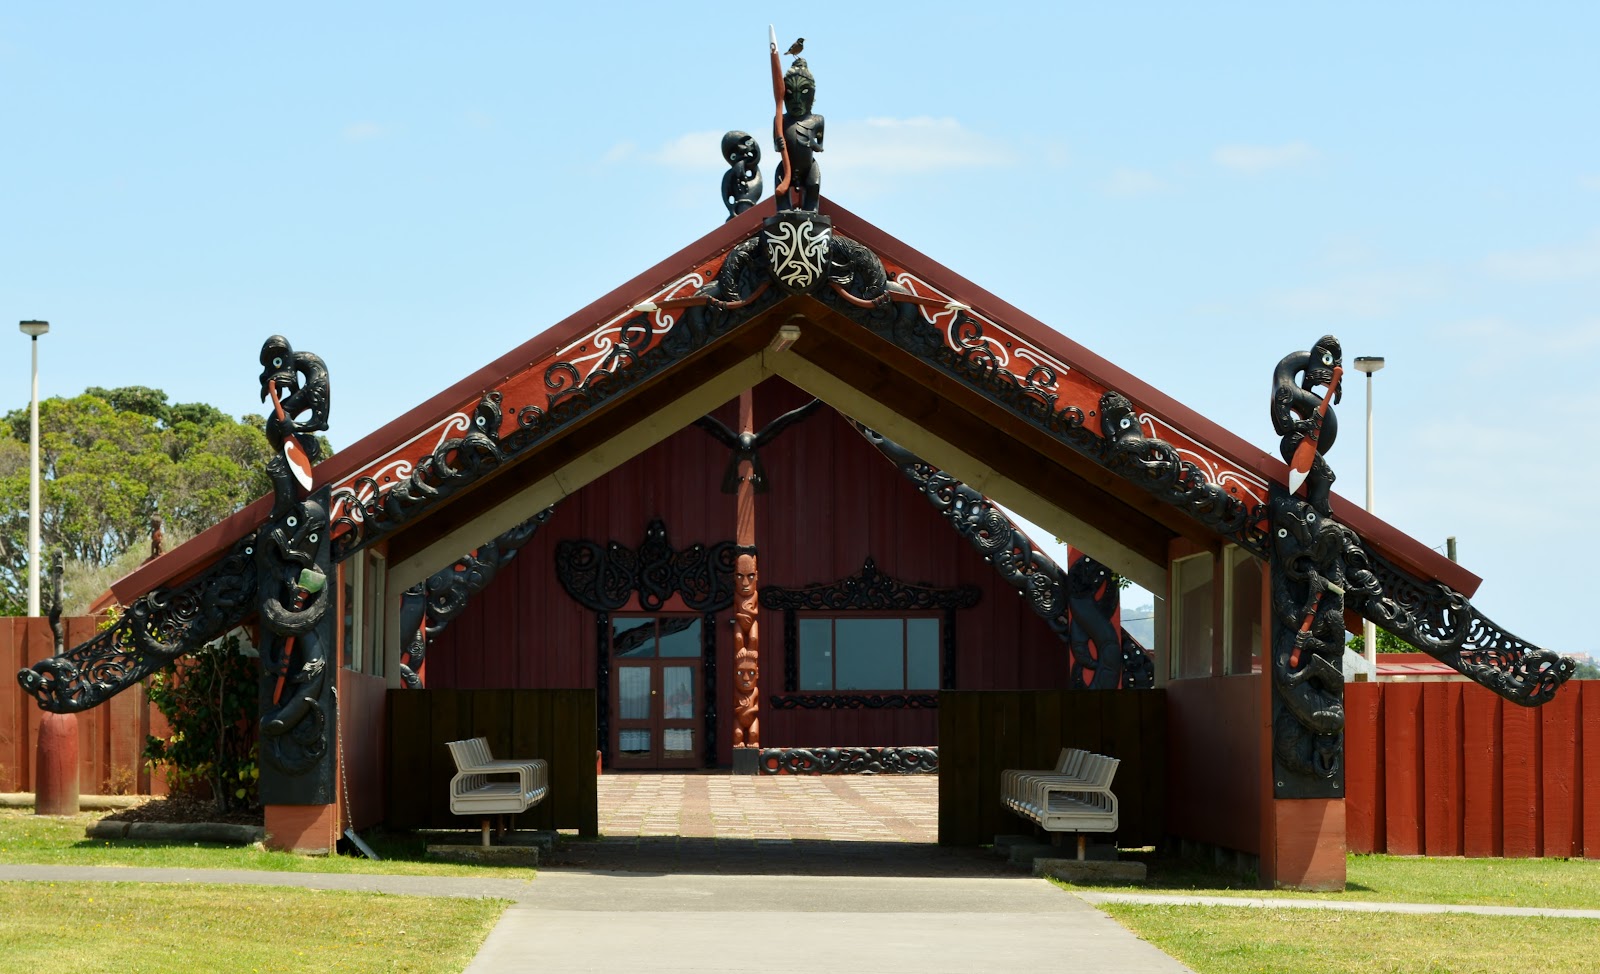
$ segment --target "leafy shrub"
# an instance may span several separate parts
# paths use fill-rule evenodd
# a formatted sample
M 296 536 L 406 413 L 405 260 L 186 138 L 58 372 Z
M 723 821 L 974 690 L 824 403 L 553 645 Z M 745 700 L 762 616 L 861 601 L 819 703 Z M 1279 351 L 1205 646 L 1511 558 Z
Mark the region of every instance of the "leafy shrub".
M 255 660 L 240 654 L 238 638 L 231 635 L 175 662 L 173 668 L 150 677 L 149 697 L 170 724 L 171 735 L 165 739 L 149 736 L 143 756 L 153 765 L 164 765 L 173 792 L 192 792 L 208 785 L 220 812 L 254 807 L 259 802 L 257 784 L 258 667 Z

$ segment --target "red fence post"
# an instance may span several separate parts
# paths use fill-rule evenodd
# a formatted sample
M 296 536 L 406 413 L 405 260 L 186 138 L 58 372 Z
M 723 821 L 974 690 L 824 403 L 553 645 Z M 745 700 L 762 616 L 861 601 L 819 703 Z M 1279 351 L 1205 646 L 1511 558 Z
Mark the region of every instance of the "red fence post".
M 1579 714 L 1578 695 L 1581 682 L 1571 682 L 1550 701 L 1540 707 L 1542 772 L 1539 780 L 1543 827 L 1542 856 L 1567 858 L 1581 854 L 1582 845 L 1578 842 L 1577 830 L 1581 825 L 1581 810 L 1577 804 L 1580 787 L 1581 768 L 1578 764 L 1577 726 Z
M 1382 813 L 1380 803 L 1381 788 L 1380 743 L 1382 738 L 1381 711 L 1383 684 L 1375 682 L 1349 683 L 1345 689 L 1346 723 L 1345 743 L 1346 759 L 1345 783 L 1347 843 L 1349 852 L 1368 853 L 1382 851 L 1378 836 Z
M 1389 853 L 1397 855 L 1417 855 L 1422 853 L 1424 839 L 1422 742 L 1422 686 L 1409 683 L 1391 683 L 1385 689 L 1384 723 L 1385 735 L 1385 798 L 1387 847 Z
M 1502 708 L 1503 746 L 1503 855 L 1509 858 L 1538 857 L 1542 843 L 1543 822 L 1539 807 L 1539 779 L 1541 771 L 1540 728 L 1538 715 L 1530 709 L 1510 704 Z
M 1463 854 L 1462 841 L 1464 806 L 1462 791 L 1462 683 L 1431 683 L 1423 685 L 1424 769 L 1424 850 L 1429 856 L 1458 856 Z
M 1502 700 L 1491 692 L 1477 687 L 1465 689 L 1462 697 L 1464 766 L 1463 851 L 1467 857 L 1494 857 L 1502 854 L 1503 811 L 1501 786 L 1503 761 L 1501 723 Z

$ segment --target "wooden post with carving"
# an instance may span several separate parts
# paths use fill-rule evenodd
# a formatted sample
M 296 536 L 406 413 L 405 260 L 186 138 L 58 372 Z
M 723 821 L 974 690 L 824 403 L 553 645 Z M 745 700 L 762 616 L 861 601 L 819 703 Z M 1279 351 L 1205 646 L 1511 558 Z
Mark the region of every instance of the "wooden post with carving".
M 733 739 L 735 772 L 756 773 L 757 761 L 753 760 L 759 749 L 759 685 L 758 568 L 755 552 L 755 488 L 753 459 L 746 457 L 739 460 L 736 499 L 736 542 L 743 549 L 736 562 L 734 685 L 735 689 Z M 744 436 L 754 435 L 753 392 L 747 389 L 739 398 L 739 431 Z

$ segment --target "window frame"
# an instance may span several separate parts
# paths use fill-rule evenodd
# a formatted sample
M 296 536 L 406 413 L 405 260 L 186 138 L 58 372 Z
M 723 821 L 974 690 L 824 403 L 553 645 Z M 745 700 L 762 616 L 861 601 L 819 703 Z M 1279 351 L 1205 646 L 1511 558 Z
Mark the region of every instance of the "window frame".
M 856 611 L 839 613 L 821 612 L 807 612 L 802 620 L 809 622 L 826 620 L 830 622 L 829 665 L 830 684 L 827 688 L 808 686 L 804 680 L 804 648 L 797 620 L 794 648 L 796 659 L 796 687 L 805 693 L 851 694 L 914 693 L 936 692 L 944 687 L 944 655 L 946 647 L 945 629 L 949 622 L 945 617 L 948 613 L 930 612 Z M 896 620 L 901 623 L 900 664 L 901 685 L 897 687 L 878 686 L 841 688 L 837 685 L 839 660 L 837 630 L 839 621 Z M 933 686 L 910 687 L 910 620 L 929 619 L 935 623 L 936 680 Z

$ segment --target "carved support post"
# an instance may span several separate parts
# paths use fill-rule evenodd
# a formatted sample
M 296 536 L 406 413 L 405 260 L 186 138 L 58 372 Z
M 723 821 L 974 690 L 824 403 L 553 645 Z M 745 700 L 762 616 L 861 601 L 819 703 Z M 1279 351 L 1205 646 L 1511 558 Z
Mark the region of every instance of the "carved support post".
M 37 772 L 35 810 L 38 815 L 61 816 L 77 815 L 80 810 L 79 755 L 79 735 L 77 714 L 47 713 L 41 715 L 36 748 L 36 764 Z
M 760 746 L 759 727 L 759 679 L 760 647 L 758 617 L 758 569 L 755 551 L 755 485 L 753 460 L 741 457 L 738 469 L 739 479 L 736 496 L 736 544 L 740 546 L 735 573 L 735 642 L 734 671 L 735 694 L 732 739 L 736 771 L 747 770 L 754 774 L 754 762 L 749 759 Z M 753 392 L 747 389 L 739 399 L 739 421 L 741 434 L 754 435 Z

